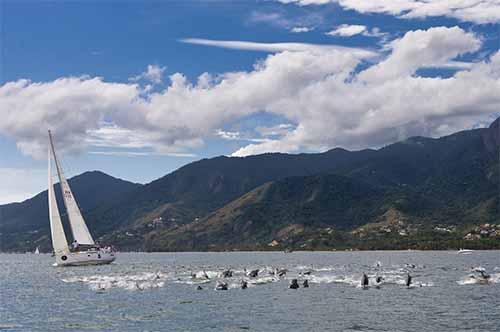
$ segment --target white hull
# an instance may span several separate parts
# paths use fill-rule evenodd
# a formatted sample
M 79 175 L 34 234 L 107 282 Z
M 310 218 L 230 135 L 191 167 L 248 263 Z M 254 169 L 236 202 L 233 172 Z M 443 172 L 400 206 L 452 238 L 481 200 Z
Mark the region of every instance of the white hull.
M 469 249 L 460 249 L 458 252 L 458 254 L 470 254 L 474 252 L 473 250 Z
M 108 264 L 114 261 L 116 257 L 114 253 L 112 252 L 100 250 L 101 251 L 90 251 L 72 252 L 68 254 L 60 255 L 56 255 L 56 266 L 72 266 L 95 265 L 99 265 Z

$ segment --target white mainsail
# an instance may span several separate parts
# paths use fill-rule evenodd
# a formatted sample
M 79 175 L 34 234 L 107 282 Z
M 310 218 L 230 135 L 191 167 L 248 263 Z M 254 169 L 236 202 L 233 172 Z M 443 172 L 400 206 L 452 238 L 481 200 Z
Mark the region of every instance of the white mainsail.
M 50 149 L 49 147 L 48 162 L 48 196 L 49 214 L 51 233 L 53 249 L 56 254 L 61 254 L 69 252 L 67 241 L 63 228 L 55 197 L 51 171 L 51 158 Z
M 54 160 L 56 166 L 60 184 L 64 203 L 65 205 L 73 236 L 73 237 L 79 244 L 83 244 L 94 245 L 94 241 L 87 227 L 76 202 L 73 195 L 69 185 L 63 173 L 55 153 L 55 151 L 50 130 L 49 132 L 50 146 Z

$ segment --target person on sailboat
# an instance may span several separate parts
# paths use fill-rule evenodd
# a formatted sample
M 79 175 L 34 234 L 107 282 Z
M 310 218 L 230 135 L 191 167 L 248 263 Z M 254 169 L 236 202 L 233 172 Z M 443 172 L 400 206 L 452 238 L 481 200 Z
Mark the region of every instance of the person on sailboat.
M 77 240 L 74 240 L 72 243 L 72 247 L 73 251 L 78 251 L 79 244 L 78 244 Z

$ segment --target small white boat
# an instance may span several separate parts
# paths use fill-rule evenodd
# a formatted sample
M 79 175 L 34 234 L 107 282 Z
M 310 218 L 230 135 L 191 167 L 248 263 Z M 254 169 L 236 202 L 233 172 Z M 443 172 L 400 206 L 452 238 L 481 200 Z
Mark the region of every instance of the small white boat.
M 39 247 L 37 246 L 34 252 L 34 254 L 40 254 Z
M 109 264 L 115 260 L 115 252 L 111 249 L 102 248 L 95 243 L 89 231 L 68 183 L 63 173 L 55 152 L 52 136 L 49 129 L 48 173 L 48 193 L 49 215 L 53 248 L 56 261 L 54 265 L 59 266 L 94 265 Z M 56 167 L 64 204 L 66 209 L 72 234 L 76 245 L 70 250 L 63 227 L 61 218 L 55 196 L 51 170 L 52 158 Z
M 460 248 L 462 249 L 459 249 L 457 253 L 460 254 L 470 254 L 474 252 L 475 251 L 470 249 L 466 249 Z

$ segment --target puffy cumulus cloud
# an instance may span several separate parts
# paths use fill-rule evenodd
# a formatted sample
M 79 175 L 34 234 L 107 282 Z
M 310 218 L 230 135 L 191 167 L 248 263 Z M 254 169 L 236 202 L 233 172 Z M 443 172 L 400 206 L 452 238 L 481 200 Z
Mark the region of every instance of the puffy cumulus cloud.
M 133 84 L 107 83 L 100 78 L 79 77 L 60 78 L 52 82 L 38 83 L 23 79 L 6 83 L 0 87 L 0 133 L 12 137 L 16 140 L 18 148 L 25 153 L 40 158 L 45 156 L 47 141 L 47 130 L 51 129 L 57 134 L 60 145 L 71 149 L 80 148 L 89 129 L 97 129 L 105 116 L 113 117 L 117 122 L 125 122 L 128 127 L 140 118 L 141 102 L 138 98 L 139 92 L 137 85 Z M 132 108 L 138 112 L 131 112 Z
M 404 38 L 393 41 L 387 47 L 392 50 L 391 55 L 384 61 L 370 68 L 359 75 L 363 80 L 378 81 L 396 78 L 414 73 L 418 68 L 429 67 L 449 66 L 449 62 L 456 57 L 463 54 L 476 51 L 480 48 L 481 44 L 478 38 L 471 33 L 464 32 L 461 28 L 457 27 L 448 28 L 444 27 L 437 27 L 426 30 L 421 30 L 411 31 L 405 34 Z
M 227 121 L 264 110 L 276 100 L 291 98 L 306 84 L 320 80 L 326 75 L 341 72 L 356 65 L 359 61 L 358 56 L 343 50 L 330 49 L 326 52 L 284 52 L 270 56 L 255 65 L 254 70 L 247 72 L 232 72 L 214 76 L 205 73 L 199 77 L 197 83 L 190 83 L 181 73 L 170 75 L 171 84 L 165 89 L 145 95 L 138 85 L 106 82 L 100 78 L 78 77 L 62 78 L 51 82 L 39 83 L 23 80 L 6 83 L 0 87 L 0 112 L 3 119 L 0 123 L 0 133 L 15 139 L 20 150 L 26 154 L 41 158 L 45 157 L 47 142 L 47 129 L 52 129 L 57 137 L 58 145 L 68 150 L 80 149 L 90 144 L 98 146 L 153 147 L 156 152 L 170 153 L 201 146 L 203 137 L 211 136 L 215 128 L 219 128 Z M 135 131 L 132 136 L 128 130 Z M 104 125 L 111 122 L 112 126 Z
M 220 128 L 221 124 L 262 111 L 271 110 L 273 105 L 282 100 L 291 99 L 301 91 L 305 86 L 321 80 L 327 75 L 335 74 L 345 79 L 349 73 L 359 62 L 358 58 L 353 54 L 336 50 L 325 52 L 291 52 L 287 51 L 269 56 L 264 60 L 256 64 L 254 70 L 249 72 L 234 72 L 216 76 L 212 76 L 208 74 L 201 75 L 196 84 L 189 83 L 182 74 L 176 74 L 171 77 L 172 83 L 166 90 L 160 93 L 151 94 L 149 98 L 150 108 L 146 115 L 148 124 L 171 124 L 168 131 L 175 136 L 194 137 L 211 135 L 213 128 Z
M 238 156 L 270 151 L 293 152 L 299 148 L 320 151 L 330 147 L 339 146 L 354 148 L 361 148 L 379 146 L 414 135 L 439 136 L 473 126 L 482 121 L 486 122 L 491 114 L 497 112 L 500 106 L 500 53 L 496 53 L 487 61 L 471 64 L 469 70 L 458 72 L 450 78 L 432 77 L 420 77 L 415 74 L 419 68 L 430 63 L 446 63 L 463 53 L 476 50 L 480 42 L 474 36 L 458 28 L 435 28 L 424 31 L 410 32 L 400 39 L 393 42 L 391 46 L 392 52 L 385 60 L 355 75 L 348 80 L 342 79 L 335 75 L 327 76 L 322 80 L 306 86 L 293 99 L 277 101 L 272 107 L 275 112 L 285 115 L 300 125 L 282 138 L 262 144 L 251 144 L 233 153 Z M 436 36 L 444 44 L 436 43 Z
M 252 70 L 218 75 L 202 74 L 195 83 L 188 81 L 184 75 L 177 73 L 170 76 L 170 84 L 163 90 L 144 94 L 136 84 L 108 83 L 99 78 L 67 78 L 45 83 L 35 83 L 24 80 L 8 83 L 0 87 L 0 133 L 15 138 L 23 152 L 34 155 L 46 152 L 46 128 L 55 128 L 60 144 L 76 148 L 91 144 L 98 146 L 150 148 L 156 153 L 182 154 L 202 144 L 205 137 L 218 136 L 227 139 L 237 139 L 242 137 L 239 133 L 216 130 L 253 114 L 265 112 L 278 116 L 286 125 L 278 128 L 255 128 L 256 139 L 233 154 L 239 156 L 267 152 L 322 151 L 332 147 L 360 148 L 378 146 L 413 135 L 441 135 L 472 126 L 486 119 L 500 108 L 500 52 L 482 62 L 470 64 L 469 69 L 459 71 L 450 77 L 418 77 L 417 72 L 420 67 L 431 65 L 446 65 L 462 54 L 476 51 L 481 42 L 473 35 L 455 27 L 409 32 L 391 43 L 385 59 L 359 72 L 359 65 L 363 60 L 356 52 L 334 48 L 287 51 L 269 55 L 256 63 Z
M 427 0 L 379 0 L 375 1 L 355 0 L 276 0 L 279 2 L 287 4 L 292 3 L 302 6 L 313 5 L 323 5 L 329 3 L 337 3 L 345 9 L 350 9 L 355 10 L 361 13 L 379 13 L 393 15 L 402 18 L 422 18 L 434 16 L 445 16 L 455 18 L 459 20 L 472 22 L 480 24 L 500 22 L 500 2 L 497 0 L 435 0 L 431 1 Z

